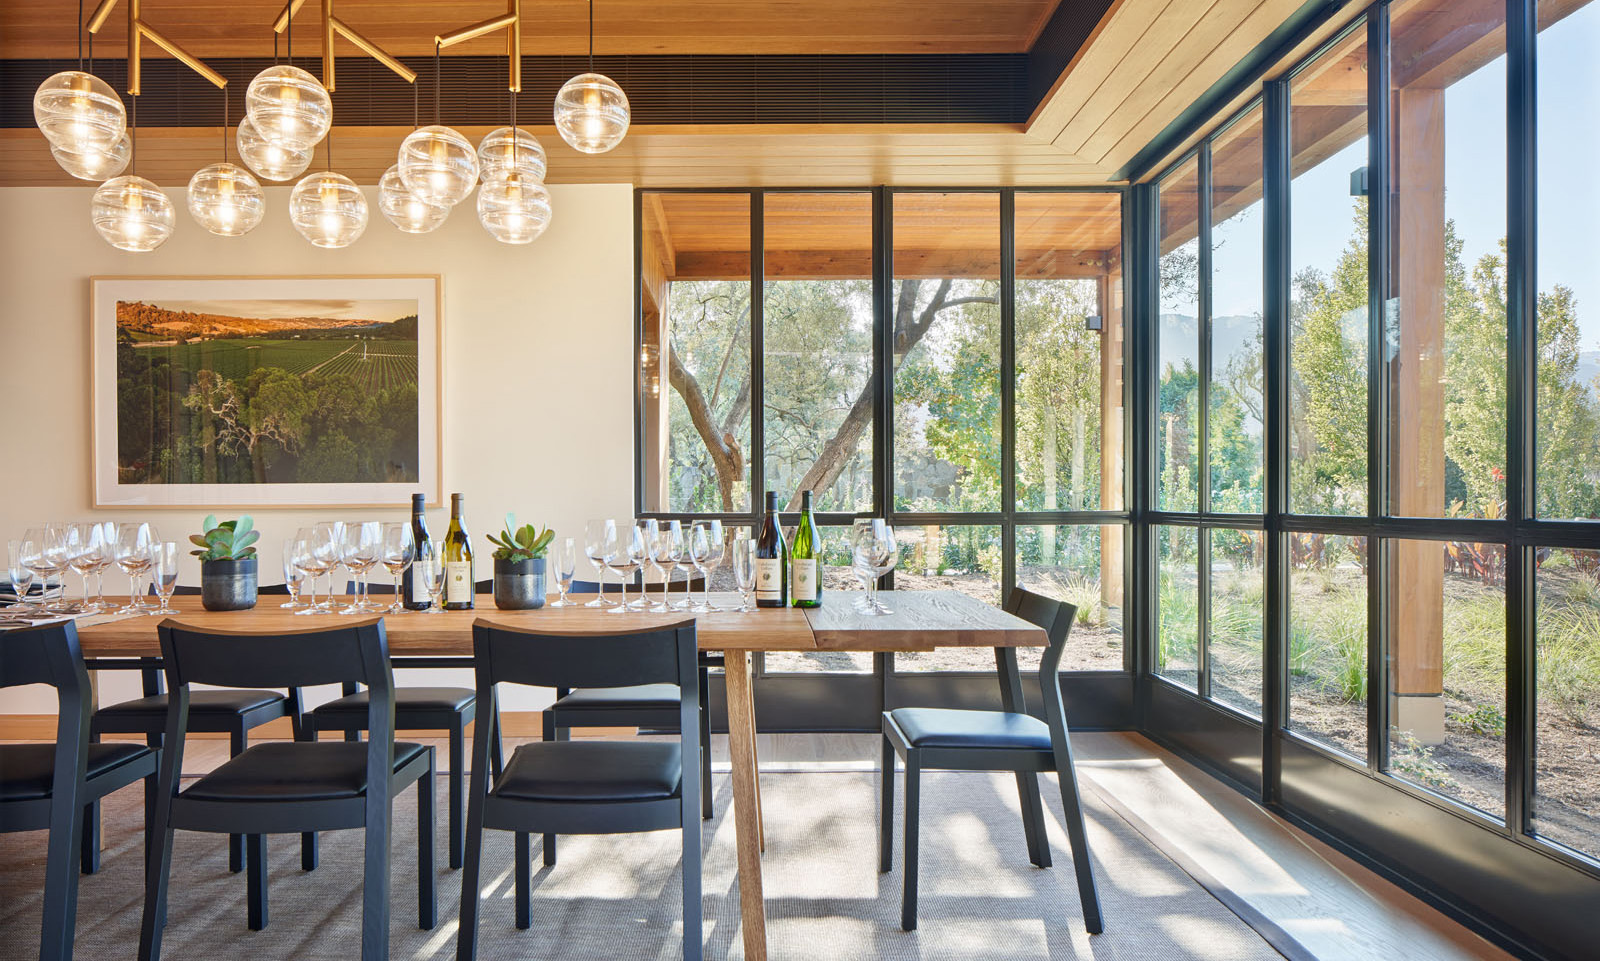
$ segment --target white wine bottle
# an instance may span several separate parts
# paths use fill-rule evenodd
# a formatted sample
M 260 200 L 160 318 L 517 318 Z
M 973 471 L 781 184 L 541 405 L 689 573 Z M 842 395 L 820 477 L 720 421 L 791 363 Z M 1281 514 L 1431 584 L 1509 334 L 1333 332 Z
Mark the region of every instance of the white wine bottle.
M 766 514 L 758 535 L 756 554 L 756 603 L 758 608 L 780 608 L 788 606 L 787 557 L 785 540 L 780 526 L 776 491 L 766 491 Z
M 821 538 L 814 518 L 812 490 L 804 490 L 802 494 L 802 513 L 794 535 L 793 547 L 790 553 L 790 572 L 792 605 L 798 608 L 815 608 L 821 606 L 820 564 L 821 558 Z
M 455 492 L 452 496 L 452 511 L 450 523 L 442 548 L 445 575 L 444 610 L 470 610 L 474 609 L 475 591 L 472 548 L 463 521 L 463 495 Z

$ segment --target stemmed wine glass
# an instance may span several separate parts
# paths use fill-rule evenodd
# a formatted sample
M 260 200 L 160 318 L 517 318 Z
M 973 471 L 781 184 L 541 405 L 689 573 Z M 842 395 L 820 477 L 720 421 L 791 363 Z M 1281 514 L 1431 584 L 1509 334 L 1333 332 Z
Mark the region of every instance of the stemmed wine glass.
M 39 607 L 43 612 L 55 611 L 60 605 L 48 603 L 50 591 L 49 578 L 67 569 L 67 547 L 62 541 L 62 528 L 58 525 L 48 524 L 44 526 L 27 529 L 24 539 L 33 544 L 33 549 L 24 556 L 24 563 L 33 573 L 41 588 Z
M 686 611 L 690 609 L 689 593 L 692 589 L 691 578 L 687 575 L 693 568 L 688 556 L 688 537 L 680 521 L 672 520 L 667 524 L 675 549 L 673 560 L 673 569 L 686 571 L 685 590 L 685 597 L 677 601 L 670 601 L 670 588 L 671 572 L 668 573 L 669 589 L 668 606 L 673 610 Z
M 395 602 L 383 613 L 401 613 L 406 611 L 401 598 L 400 580 L 405 571 L 414 562 L 415 548 L 410 522 L 391 522 L 382 524 L 381 561 L 390 574 L 394 587 Z
M 676 564 L 677 557 L 673 547 L 669 531 L 662 528 L 657 519 L 646 519 L 640 526 L 648 563 L 662 576 L 663 583 L 662 592 L 658 600 L 647 607 L 650 612 L 663 613 L 668 611 L 668 593 L 670 589 L 670 575 Z M 641 592 L 647 595 L 647 584 L 641 584 Z
M 746 532 L 741 532 L 734 541 L 732 552 L 732 565 L 736 585 L 740 593 L 741 602 L 738 611 L 742 613 L 750 613 L 753 609 L 750 605 L 750 593 L 755 584 L 756 552 L 756 541 Z
M 383 544 L 381 523 L 376 521 L 345 523 L 342 547 L 342 558 L 345 565 L 355 577 L 356 593 L 351 602 L 341 613 L 349 614 L 370 612 L 377 608 L 370 601 L 368 591 L 368 573 L 380 560 Z
M 328 579 L 327 597 L 319 604 L 313 606 L 318 610 L 333 612 L 336 606 L 333 596 L 333 575 L 342 562 L 342 544 L 344 533 L 344 522 L 318 522 L 312 529 L 312 546 L 317 561 L 320 567 L 319 572 L 326 575 Z
M 96 598 L 94 604 L 96 611 L 109 611 L 112 607 L 106 600 L 104 592 L 104 581 L 105 571 L 113 564 L 117 534 L 117 524 L 111 521 L 104 521 L 92 525 L 98 529 L 102 548 L 99 553 L 99 558 L 92 570 L 96 577 Z
M 280 608 L 298 610 L 306 606 L 298 599 L 310 575 L 298 563 L 298 553 L 302 547 L 297 537 L 284 541 L 282 553 L 282 566 L 285 588 L 290 600 L 279 605 Z
M 646 553 L 640 529 L 631 522 L 625 522 L 618 520 L 607 525 L 605 543 L 605 564 L 622 579 L 622 603 L 608 609 L 607 613 L 627 613 L 629 606 L 626 589 L 633 575 L 639 568 Z
M 599 608 L 611 607 L 614 603 L 605 597 L 606 549 L 606 544 L 615 522 L 608 520 L 589 520 L 586 525 L 586 535 L 585 542 L 586 556 L 595 570 L 599 589 L 596 598 L 588 602 L 583 606 Z
M 80 609 L 85 612 L 99 611 L 100 606 L 90 599 L 89 576 L 103 569 L 109 559 L 101 525 L 97 523 L 78 523 L 67 529 L 71 568 L 80 575 L 83 583 L 83 594 Z
M 694 570 L 700 574 L 703 584 L 703 595 L 701 601 L 690 608 L 693 613 L 707 613 L 720 610 L 710 603 L 710 580 L 712 571 L 720 565 L 724 548 L 721 521 L 713 520 L 709 522 L 697 522 L 692 525 L 685 557 L 693 566 Z
M 858 577 L 870 593 L 865 606 L 858 605 L 862 613 L 873 615 L 885 615 L 894 613 L 878 600 L 878 580 L 894 568 L 898 557 L 898 547 L 892 527 L 881 518 L 857 523 L 854 533 L 853 550 L 853 565 Z
M 176 542 L 159 542 L 151 545 L 150 552 L 152 560 L 154 582 L 160 601 L 160 606 L 150 613 L 158 615 L 178 613 L 171 607 L 171 599 L 176 587 L 180 554 Z
M 444 614 L 442 602 L 446 584 L 442 547 L 437 541 L 429 540 L 430 549 L 425 557 L 419 557 L 413 572 L 413 576 L 421 579 L 421 583 L 431 602 L 426 613 L 431 615 Z
M 302 608 L 295 611 L 296 615 L 309 615 L 319 613 L 323 608 L 317 601 L 317 580 L 328 568 L 325 557 L 318 549 L 319 541 L 319 530 L 315 527 L 298 529 L 294 539 L 293 566 L 305 574 L 309 597 Z
M 550 562 L 554 567 L 554 576 L 558 585 L 560 595 L 557 601 L 551 602 L 550 607 L 562 607 L 577 606 L 577 602 L 568 599 L 568 592 L 571 588 L 574 579 L 577 560 L 577 552 L 575 538 L 566 536 L 560 543 L 550 551 Z
M 146 613 L 151 609 L 144 603 L 139 590 L 140 579 L 152 566 L 151 546 L 159 542 L 159 537 L 154 528 L 147 523 L 123 523 L 118 526 L 114 555 L 115 563 L 130 578 L 130 599 L 128 605 L 121 609 L 119 613 Z
M 28 598 L 34 576 L 33 570 L 27 566 L 26 560 L 37 550 L 31 540 L 8 540 L 8 570 L 13 592 L 16 596 L 16 606 L 19 611 L 34 611 L 36 606 Z

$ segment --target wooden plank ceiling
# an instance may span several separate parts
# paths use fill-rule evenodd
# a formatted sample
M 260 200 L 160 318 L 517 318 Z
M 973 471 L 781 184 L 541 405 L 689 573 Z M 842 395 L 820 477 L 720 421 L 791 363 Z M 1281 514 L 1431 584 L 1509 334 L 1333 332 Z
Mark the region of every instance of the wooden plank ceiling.
M 636 127 L 616 152 L 594 158 L 567 151 L 547 127 L 533 128 L 551 152 L 550 182 L 628 182 L 643 186 L 979 186 L 1104 185 L 1160 132 L 1298 8 L 1304 0 L 1117 0 L 1026 124 L 785 124 Z M 1027 51 L 1057 5 L 1057 0 L 896 0 L 888 2 L 740 0 L 603 0 L 596 4 L 596 49 L 604 53 L 882 53 Z M 144 17 L 201 56 L 263 55 L 270 51 L 269 23 L 280 0 L 144 0 Z M 336 0 L 340 17 L 400 55 L 431 51 L 431 33 L 505 10 L 503 0 L 463 0 L 449 4 L 411 0 Z M 0 7 L 0 56 L 75 56 L 75 0 L 6 0 Z M 195 167 L 215 154 L 220 132 L 213 128 L 142 130 L 139 172 L 165 185 L 183 185 Z M 525 3 L 537 24 L 524 29 L 525 53 L 572 53 L 583 50 L 585 5 L 577 0 Z M 0 130 L 0 185 L 78 184 L 56 168 L 36 130 Z M 363 183 L 376 182 L 408 128 L 339 128 L 335 139 L 337 166 Z M 297 18 L 296 52 L 314 53 L 321 9 L 312 1 Z M 102 57 L 116 50 L 125 22 L 119 9 L 95 49 Z M 503 38 L 492 36 L 453 48 L 452 52 L 486 54 L 504 50 Z

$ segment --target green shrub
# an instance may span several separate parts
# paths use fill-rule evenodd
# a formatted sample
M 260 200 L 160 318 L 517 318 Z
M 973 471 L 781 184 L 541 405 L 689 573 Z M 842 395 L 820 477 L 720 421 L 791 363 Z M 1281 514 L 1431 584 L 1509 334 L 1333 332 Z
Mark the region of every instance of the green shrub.
M 1418 741 L 1410 732 L 1391 726 L 1390 770 L 1401 774 L 1416 782 L 1441 791 L 1454 792 L 1457 786 L 1447 769 L 1433 757 L 1433 748 Z
M 1496 704 L 1480 704 L 1468 712 L 1450 714 L 1449 718 L 1480 735 L 1496 737 L 1504 737 L 1506 724 L 1504 713 Z

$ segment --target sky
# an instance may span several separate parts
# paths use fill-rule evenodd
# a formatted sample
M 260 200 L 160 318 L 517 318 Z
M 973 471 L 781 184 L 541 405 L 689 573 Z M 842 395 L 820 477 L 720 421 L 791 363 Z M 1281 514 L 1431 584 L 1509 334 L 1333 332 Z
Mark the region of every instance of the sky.
M 242 299 L 238 300 L 204 300 L 160 301 L 154 305 L 167 309 L 259 319 L 295 319 L 309 317 L 343 320 L 358 320 L 382 323 L 392 322 L 417 313 L 416 299 L 341 300 L 337 299 L 286 300 Z
M 1539 149 L 1538 154 L 1538 289 L 1547 290 L 1557 282 L 1574 289 L 1584 351 L 1600 351 L 1600 169 L 1600 121 L 1600 2 L 1591 2 L 1541 33 L 1538 54 Z M 1506 233 L 1506 62 L 1501 56 L 1446 90 L 1446 217 L 1454 219 L 1468 270 L 1483 254 L 1495 252 Z M 1292 271 L 1311 264 L 1330 271 L 1349 240 L 1352 210 L 1348 175 L 1367 163 L 1365 137 L 1293 181 Z M 1262 280 L 1257 271 L 1218 269 L 1212 294 L 1216 317 L 1259 312 Z M 1260 237 L 1260 204 L 1241 216 L 1251 219 L 1241 227 Z

